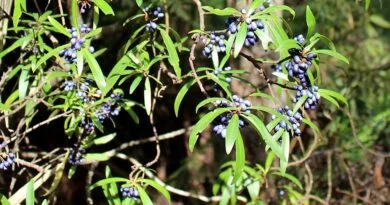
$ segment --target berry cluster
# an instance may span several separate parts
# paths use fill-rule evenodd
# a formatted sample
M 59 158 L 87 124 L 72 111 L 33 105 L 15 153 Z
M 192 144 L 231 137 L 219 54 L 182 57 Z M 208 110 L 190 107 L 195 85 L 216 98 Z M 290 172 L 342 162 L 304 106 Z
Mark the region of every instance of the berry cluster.
M 121 187 L 120 190 L 121 191 L 123 196 L 130 198 L 134 199 L 132 200 L 136 200 L 140 199 L 139 193 L 137 189 L 133 187 Z
M 13 167 L 11 166 L 15 163 L 16 157 L 15 159 L 15 154 L 11 152 L 10 151 L 7 155 L 7 157 L 3 159 L 4 158 L 1 158 L 0 169 L 0 170 L 4 170 L 4 171 L 9 169 Z
M 157 26 L 158 26 L 156 22 L 157 20 L 163 18 L 164 16 L 164 12 L 162 8 L 160 7 L 156 7 L 152 8 L 145 8 L 145 12 L 147 13 L 147 17 L 148 21 L 146 25 L 146 30 L 151 32 L 152 33 L 156 30 Z
M 119 93 L 113 93 L 110 95 L 110 99 L 109 102 L 107 102 L 103 103 L 101 107 L 94 113 L 102 124 L 105 120 L 115 116 L 118 116 L 121 108 L 118 102 L 119 101 L 122 99 L 122 95 Z
M 309 86 L 309 82 L 308 78 L 307 73 L 308 68 L 312 65 L 312 60 L 318 57 L 316 56 L 318 55 L 311 53 L 304 53 L 301 51 L 297 49 L 293 48 L 294 49 L 289 49 L 290 59 L 285 65 L 286 70 L 287 68 L 288 74 L 289 76 L 297 78 L 302 86 L 307 87 L 305 86 Z
M 252 20 L 250 16 L 254 15 L 255 13 L 248 14 L 246 10 L 245 9 L 241 9 L 241 13 L 243 17 L 244 15 L 245 22 L 247 25 L 247 32 L 245 41 L 244 45 L 248 47 L 248 46 L 255 45 L 255 43 L 259 41 L 259 40 L 255 33 L 257 29 L 264 29 L 264 25 L 261 20 Z M 226 22 L 227 29 L 229 34 L 233 34 L 237 32 L 239 30 L 241 21 L 242 18 L 233 16 L 229 16 Z
M 205 57 L 211 58 L 212 51 L 214 50 L 214 47 L 218 53 L 223 53 L 226 51 L 225 40 L 224 41 L 225 37 L 224 35 L 219 35 L 219 36 L 212 32 L 209 36 L 209 42 L 207 38 L 205 38 L 204 37 L 203 42 L 205 45 L 204 50 L 203 48 L 202 53 Z
M 320 98 L 320 96 L 318 92 L 318 87 L 316 86 L 309 87 L 306 89 L 302 88 L 304 87 L 300 85 L 301 86 L 294 86 L 294 89 L 296 89 L 296 95 L 294 99 L 293 100 L 294 103 L 298 102 L 304 95 L 307 95 L 308 97 L 303 104 L 305 109 L 309 109 L 314 110 L 319 102 Z
M 1 151 L 2 149 L 6 149 L 8 146 L 7 142 L 5 141 L 3 141 L 0 145 L 0 170 L 5 170 L 3 171 L 10 169 L 15 162 L 16 161 L 16 157 L 14 153 L 13 152 L 8 152 L 7 150 L 3 153 Z M 7 154 L 6 154 L 7 152 L 9 153 Z
M 85 42 L 85 39 L 81 36 L 88 33 L 92 30 L 85 24 L 84 24 L 79 27 L 80 32 L 80 36 L 75 27 L 68 29 L 68 31 L 72 37 L 71 36 L 70 42 L 71 46 L 68 48 L 64 49 L 59 52 L 59 56 L 64 57 L 66 61 L 70 62 L 71 63 L 76 63 L 77 61 L 77 51 L 81 50 Z M 90 46 L 88 49 L 91 53 L 94 52 L 94 47 Z
M 219 100 L 214 103 L 215 107 L 223 108 L 232 107 L 236 107 L 243 113 L 249 113 L 251 112 L 249 108 L 251 107 L 251 105 L 250 101 L 242 99 L 242 98 L 236 95 L 232 95 L 233 101 L 234 102 L 230 102 L 226 100 Z M 226 138 L 226 129 L 232 117 L 230 113 L 224 113 L 216 118 L 213 122 L 213 132 L 218 136 L 222 138 Z M 240 119 L 239 120 L 239 127 L 241 128 L 245 126 L 246 124 L 244 120 Z
M 214 70 L 213 74 L 221 79 L 222 76 L 222 80 L 228 84 L 230 87 L 231 80 L 232 82 L 232 77 L 230 76 L 233 76 L 229 73 L 225 73 L 226 71 L 230 71 L 231 69 L 231 67 L 227 67 L 223 68 L 218 68 L 215 70 Z M 220 91 L 220 87 L 219 85 L 215 83 L 213 87 L 213 89 L 216 93 L 219 89 Z
M 302 117 L 301 113 L 297 112 L 295 114 L 290 110 L 288 106 L 283 107 L 285 108 L 278 108 L 277 111 L 287 118 L 290 123 L 291 123 L 292 127 L 285 122 L 286 121 L 281 121 L 275 126 L 274 131 L 278 133 L 279 129 L 285 129 L 283 130 L 290 132 L 292 129 L 296 136 L 300 136 L 301 132 L 299 128 L 303 118 Z M 273 119 L 277 118 L 273 115 L 272 118 Z
M 68 160 L 68 163 L 74 165 L 80 165 L 84 159 L 83 158 L 83 154 L 87 151 L 84 148 L 80 147 L 76 147 L 74 148 L 70 148 L 70 152 Z
M 68 80 L 64 82 L 64 90 L 68 92 L 72 91 L 78 88 L 75 95 L 80 99 L 79 103 L 82 105 L 88 104 L 92 104 L 98 100 L 102 97 L 102 92 L 94 86 L 91 86 L 93 82 L 91 78 L 86 78 L 83 82 L 79 83 L 79 87 L 75 82 Z M 110 95 L 108 102 L 104 102 L 96 108 L 94 114 L 99 120 L 102 124 L 106 119 L 112 118 L 110 117 L 118 116 L 121 108 L 120 105 L 122 98 L 122 93 L 115 92 Z M 95 129 L 94 123 L 89 115 L 85 113 L 84 109 L 80 109 L 80 113 L 79 113 L 82 117 L 79 126 L 83 128 L 86 134 L 91 134 Z

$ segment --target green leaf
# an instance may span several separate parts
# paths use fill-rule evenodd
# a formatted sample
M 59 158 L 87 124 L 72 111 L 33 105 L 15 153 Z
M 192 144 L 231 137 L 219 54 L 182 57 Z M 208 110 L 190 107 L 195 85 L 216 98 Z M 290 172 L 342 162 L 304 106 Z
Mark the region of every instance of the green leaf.
M 153 203 L 149 196 L 148 195 L 142 187 L 137 184 L 135 184 L 136 187 L 139 193 L 141 201 L 143 205 L 153 205 Z
M 252 201 L 255 201 L 257 198 L 258 197 L 261 186 L 260 182 L 258 181 L 254 181 L 256 182 L 253 182 L 247 186 L 247 189 L 249 194 Z
M 321 54 L 325 54 L 336 58 L 348 64 L 349 64 L 349 62 L 347 58 L 341 54 L 337 52 L 332 50 L 322 49 L 320 50 L 316 50 L 312 51 L 312 53 Z
M 71 21 L 73 26 L 73 28 L 74 26 L 79 33 L 78 13 L 79 12 L 78 5 L 78 0 L 72 0 L 71 7 Z
M 238 128 L 237 126 L 238 133 L 237 131 L 236 148 L 236 162 L 234 168 L 235 168 L 235 172 L 233 181 L 236 182 L 241 177 L 243 170 L 245 166 L 245 149 L 243 140 Z
M 338 107 L 339 108 L 340 107 L 338 102 L 333 98 L 332 97 L 325 94 L 320 94 L 321 98 L 323 98 L 327 100 Z
M 31 35 L 33 34 L 30 34 L 22 38 L 20 38 L 11 45 L 3 50 L 3 51 L 0 52 L 0 59 L 1 59 L 6 55 L 17 48 L 27 44 L 31 41 L 33 36 Z
M 318 94 L 319 92 L 320 96 L 327 95 L 332 97 L 344 103 L 344 104 L 348 106 L 348 101 L 339 93 L 331 90 L 323 89 L 319 89 Z
M 141 75 L 137 75 L 134 79 L 130 86 L 129 91 L 130 94 L 132 94 L 139 85 L 143 78 L 143 76 Z
M 29 84 L 29 71 L 27 70 L 22 70 L 22 71 L 19 77 L 18 87 L 19 93 L 19 99 L 21 100 L 26 96 Z
M 48 18 L 49 22 L 53 25 L 57 32 L 61 33 L 69 37 L 71 37 L 71 35 L 64 26 L 61 25 L 58 21 L 53 18 L 54 17 L 49 16 Z
M 88 64 L 92 72 L 92 74 L 97 85 L 101 91 L 105 93 L 106 91 L 106 83 L 105 78 L 101 69 L 98 63 L 91 53 L 85 48 L 83 48 L 82 52 L 85 57 Z
M 239 11 L 233 8 L 227 7 L 229 8 L 220 9 L 216 9 L 212 7 L 208 6 L 202 6 L 203 9 L 213 14 L 221 16 L 239 15 L 242 14 Z
M 26 201 L 26 205 L 34 205 L 35 196 L 34 195 L 34 181 L 33 179 L 29 181 L 27 185 Z
M 306 21 L 308 29 L 307 35 L 306 38 L 309 39 L 314 33 L 316 25 L 316 21 L 314 16 L 309 6 L 307 6 L 306 9 Z
M 3 205 L 10 205 L 10 203 L 6 197 L 0 193 L 0 203 Z
M 203 100 L 199 103 L 198 104 L 195 110 L 196 112 L 197 113 L 201 107 L 205 106 L 205 105 L 218 100 L 226 100 L 225 98 L 213 97 L 209 97 L 211 98 L 207 98 Z
M 150 115 L 152 106 L 152 94 L 150 82 L 149 78 L 147 77 L 145 81 L 144 94 L 144 103 L 147 114 Z
M 218 116 L 227 111 L 231 110 L 231 108 L 218 108 L 208 113 L 201 118 L 195 125 L 192 131 L 191 132 L 189 139 L 189 147 L 191 152 L 192 152 L 201 132 Z
M 262 121 L 256 116 L 250 113 L 247 114 L 242 116 L 243 117 L 253 126 L 263 139 L 267 145 L 269 145 L 272 151 L 281 159 L 286 161 L 285 157 L 283 154 L 282 148 L 279 146 L 277 142 L 273 140 L 271 135 L 270 134 Z
M 176 96 L 174 103 L 174 110 L 176 117 L 178 117 L 179 109 L 182 101 L 184 97 L 192 85 L 193 86 L 196 82 L 196 80 L 195 79 L 191 79 L 191 80 L 185 83 L 180 89 Z
M 290 13 L 293 17 L 294 19 L 295 15 L 295 11 L 291 8 L 289 6 L 283 5 L 274 5 L 272 6 L 271 6 L 267 8 L 263 11 L 260 13 L 263 14 L 272 13 L 282 11 L 284 10 Z
M 226 52 L 227 56 L 229 53 L 229 55 L 231 54 L 231 50 L 234 42 L 237 35 L 237 33 L 233 33 L 235 34 L 230 35 L 226 44 Z
M 102 32 L 102 28 L 97 28 L 93 30 L 88 33 L 82 38 L 87 39 L 88 39 Z
M 143 0 L 136 0 L 136 4 L 141 8 L 142 8 L 141 5 L 142 7 Z
M 110 183 L 102 186 L 103 192 L 109 204 L 110 205 L 120 205 L 121 203 L 120 196 L 119 198 L 118 192 L 118 188 L 116 184 L 117 183 Z M 108 178 L 112 177 L 111 171 L 109 167 L 110 166 L 106 166 L 105 173 L 105 177 Z
M 95 139 L 93 140 L 93 144 L 98 145 L 100 145 L 105 144 L 109 142 L 113 139 L 115 138 L 116 134 L 117 133 L 113 133 L 106 135 Z
M 36 65 L 32 67 L 32 70 L 34 73 L 36 69 L 44 63 L 47 62 L 48 59 L 56 55 L 58 55 L 59 52 L 64 49 L 70 46 L 69 44 L 65 44 L 67 45 L 63 45 L 54 49 L 52 49 L 38 60 L 39 61 L 35 64 Z
M 234 114 L 231 119 L 226 129 L 225 148 L 227 154 L 231 154 L 230 153 L 232 150 L 235 143 L 236 139 L 240 134 L 239 127 L 239 118 L 237 114 Z
M 98 8 L 99 6 L 99 10 L 100 8 L 104 14 L 107 15 L 109 14 L 114 15 L 114 12 L 110 5 L 104 0 L 93 0 L 93 2 Z
M 285 159 L 285 160 L 280 159 L 280 169 L 282 173 L 285 173 L 287 168 L 289 156 L 290 142 L 290 134 L 288 132 L 284 132 L 282 136 L 282 149 L 283 155 Z
M 272 164 L 275 154 L 273 152 L 269 152 L 271 153 L 268 153 L 265 163 L 265 172 L 268 172 Z
M 295 184 L 301 189 L 303 189 L 303 187 L 300 181 L 294 176 L 290 174 L 286 173 L 277 172 L 273 172 L 272 175 L 282 176 L 283 177 L 288 179 Z
M 380 27 L 385 28 L 390 28 L 390 22 L 383 18 L 383 16 L 375 14 L 374 14 L 369 17 L 369 18 L 372 23 Z
M 179 58 L 174 44 L 168 34 L 164 29 L 160 28 L 159 27 L 160 32 L 167 50 L 168 52 L 169 57 L 168 59 L 169 63 L 173 66 L 174 71 L 176 75 L 180 80 L 181 76 L 181 70 L 179 64 Z
M 15 1 L 14 5 L 14 9 L 12 19 L 14 28 L 16 28 L 18 26 L 19 20 L 22 14 L 21 5 L 21 1 L 23 0 L 15 0 L 14 3 Z
M 239 54 L 244 44 L 246 38 L 247 30 L 247 24 L 245 23 L 241 23 L 240 26 L 240 28 L 236 37 L 235 43 L 234 46 L 234 57 L 236 58 Z
M 107 153 L 89 153 L 85 154 L 85 156 L 86 161 L 87 160 L 96 161 L 100 162 L 109 160 L 110 158 Z
M 320 133 L 320 131 L 317 125 L 316 125 L 309 120 L 309 119 L 304 118 L 303 117 L 302 122 L 306 124 L 313 129 L 316 133 Z
M 140 179 L 139 181 L 149 185 L 156 189 L 158 191 L 169 201 L 171 201 L 170 195 L 168 191 L 162 186 L 156 182 L 152 180 L 148 179 Z
M 370 6 L 371 0 L 365 0 L 365 10 L 368 10 L 369 6 Z
M 298 102 L 297 101 L 293 109 L 293 113 L 296 113 L 302 106 L 306 101 L 308 97 L 308 95 L 303 95 L 305 96 L 302 96 Z
M 103 179 L 90 186 L 88 190 L 90 191 L 96 188 L 96 187 L 103 186 L 107 184 L 121 182 L 130 183 L 130 180 L 125 178 L 115 177 L 110 177 L 112 178 L 104 179 Z

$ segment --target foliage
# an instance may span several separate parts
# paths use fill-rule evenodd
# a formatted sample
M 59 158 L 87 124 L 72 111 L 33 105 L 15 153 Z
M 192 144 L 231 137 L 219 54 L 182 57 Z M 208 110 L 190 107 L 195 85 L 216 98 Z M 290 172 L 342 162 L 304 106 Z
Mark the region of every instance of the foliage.
M 309 159 L 315 150 L 322 152 L 331 136 L 340 135 L 334 144 L 345 150 L 339 161 L 359 159 L 368 150 L 379 156 L 384 156 L 370 149 L 378 141 L 384 141 L 382 150 L 390 144 L 384 137 L 388 132 L 389 106 L 387 98 L 388 58 L 384 56 L 389 46 L 375 46 L 386 40 L 390 23 L 374 9 L 377 2 L 365 1 L 364 6 L 343 1 L 333 0 L 329 3 L 317 1 L 296 10 L 287 5 L 277 5 L 268 0 L 254 0 L 244 8 L 239 9 L 216 2 L 180 1 L 174 5 L 166 1 L 145 1 L 139 0 L 123 3 L 123 9 L 117 3 L 103 0 L 72 0 L 59 11 L 23 0 L 14 0 L 12 11 L 5 15 L 12 21 L 8 26 L 5 46 L 0 52 L 2 75 L 0 82 L 0 94 L 1 166 L 6 178 L 24 167 L 29 171 L 20 178 L 19 184 L 7 185 L 7 190 L 1 190 L 0 201 L 5 204 L 55 203 L 64 179 L 76 181 L 83 169 L 88 168 L 85 199 L 94 201 L 104 197 L 108 204 L 150 204 L 184 200 L 173 195 L 221 204 L 266 204 L 271 201 L 282 204 L 312 204 L 314 199 L 323 203 L 325 196 L 317 184 L 313 189 L 313 176 L 317 178 L 321 171 L 312 173 Z M 223 159 L 213 164 L 220 172 L 213 172 L 209 192 L 194 193 L 194 187 L 202 182 L 191 182 L 181 175 L 186 165 L 195 177 L 202 161 L 196 159 L 207 148 L 207 140 L 223 146 Z M 188 161 L 182 166 L 166 180 L 162 180 L 157 162 L 177 163 L 162 156 L 170 150 L 161 142 L 188 133 L 188 140 L 184 141 Z M 193 125 L 185 131 L 176 130 L 163 135 L 158 134 L 173 121 L 182 121 L 188 114 L 189 103 L 192 115 L 185 122 Z M 128 148 L 150 142 L 154 142 L 157 150 L 148 157 L 150 147 L 143 147 L 136 153 L 131 153 Z M 123 133 L 131 133 L 135 126 L 141 131 L 135 134 L 154 135 L 146 139 L 124 139 Z M 47 135 L 40 138 L 40 129 L 50 127 L 58 121 L 61 125 L 55 125 L 56 136 Z M 181 9 L 187 6 L 200 18 L 191 24 L 190 15 Z M 118 168 L 117 159 L 130 162 L 132 166 Z M 344 40 L 347 34 L 354 35 L 352 41 L 363 40 L 358 45 Z M 349 8 L 351 12 L 334 11 L 328 4 L 335 4 L 337 9 Z M 250 147 L 255 144 L 263 144 L 254 156 Z M 360 14 L 367 16 L 355 23 L 360 26 L 354 26 L 354 15 Z M 175 181 L 186 182 L 185 189 L 175 188 Z M 381 92 L 377 97 L 379 103 L 373 100 L 373 89 Z M 237 84 L 248 89 L 249 93 L 237 91 Z M 257 75 L 262 84 L 253 81 L 248 75 Z M 248 61 L 252 70 L 245 69 L 242 60 Z M 358 147 L 350 139 L 351 133 L 358 142 Z M 332 163 L 328 161 L 328 177 L 332 169 Z M 355 120 L 361 116 L 365 117 L 354 125 Z M 372 81 L 376 86 L 365 89 Z M 131 8 L 131 12 L 125 14 L 126 7 Z M 292 32 L 296 27 L 302 34 Z M 47 137 L 54 138 L 45 145 Z M 338 33 L 336 28 L 346 28 Z M 326 24 L 330 19 L 335 25 Z M 212 24 L 207 19 L 216 19 Z M 268 55 L 255 49 L 273 54 Z M 210 141 L 210 135 L 217 138 Z

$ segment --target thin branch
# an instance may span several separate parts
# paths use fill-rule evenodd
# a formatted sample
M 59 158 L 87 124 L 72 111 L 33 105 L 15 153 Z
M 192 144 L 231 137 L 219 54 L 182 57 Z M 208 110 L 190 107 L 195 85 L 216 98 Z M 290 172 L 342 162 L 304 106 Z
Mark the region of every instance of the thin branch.
M 327 170 L 328 174 L 327 172 L 328 178 L 328 190 L 326 200 L 327 203 L 329 203 L 332 195 L 332 153 L 333 152 L 329 151 L 327 153 Z
M 343 155 L 340 155 L 340 159 L 343 166 L 347 174 L 350 186 L 352 190 L 353 194 L 353 204 L 357 204 L 357 200 L 358 196 L 354 182 L 352 176 L 351 172 L 349 168 L 345 162 L 343 157 L 341 156 Z

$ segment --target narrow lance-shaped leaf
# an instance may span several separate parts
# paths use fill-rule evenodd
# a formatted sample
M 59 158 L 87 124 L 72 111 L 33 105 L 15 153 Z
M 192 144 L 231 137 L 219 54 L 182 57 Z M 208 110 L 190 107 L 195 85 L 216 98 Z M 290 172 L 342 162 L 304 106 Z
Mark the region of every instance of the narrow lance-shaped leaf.
M 282 148 L 281 148 L 277 142 L 273 140 L 271 135 L 270 134 L 262 121 L 256 116 L 250 113 L 247 114 L 242 116 L 256 129 L 256 130 L 261 136 L 264 140 L 266 144 L 270 146 L 271 150 L 281 159 L 286 160 L 283 154 Z
M 332 50 L 322 49 L 320 50 L 316 50 L 312 51 L 312 53 L 321 54 L 325 54 L 336 58 L 348 64 L 349 64 L 349 62 L 347 58 L 341 54 L 337 52 Z
M 237 10 L 233 8 L 231 8 L 219 9 L 213 8 L 209 6 L 203 6 L 202 8 L 207 11 L 216 15 L 223 16 L 237 15 L 240 15 L 240 12 Z
M 234 57 L 236 58 L 239 54 L 245 42 L 246 37 L 247 33 L 247 24 L 245 23 L 241 23 L 240 26 L 240 28 L 236 37 L 236 39 L 234 45 Z
M 151 186 L 161 193 L 169 202 L 171 200 L 169 192 L 161 185 L 154 181 L 149 179 L 140 179 L 140 181 Z
M 34 205 L 34 198 L 35 200 L 34 191 L 34 181 L 33 179 L 29 181 L 27 185 L 26 201 L 26 205 Z
M 48 18 L 49 22 L 53 25 L 57 32 L 61 33 L 69 37 L 71 37 L 71 35 L 64 26 L 61 25 L 58 21 L 53 18 L 54 17 L 49 16 Z
M 139 193 L 141 201 L 143 205 L 153 205 L 153 202 L 152 201 L 146 192 L 140 185 L 137 184 L 135 185 Z
M 306 9 L 306 21 L 308 29 L 307 35 L 306 38 L 309 39 L 314 33 L 316 25 L 316 21 L 314 16 L 309 6 L 307 6 Z
M 85 48 L 83 48 L 82 52 L 85 57 L 88 64 L 92 72 L 92 74 L 97 85 L 102 92 L 105 93 L 106 89 L 106 83 L 105 78 L 101 69 L 98 63 L 91 53 Z
M 102 10 L 105 15 L 112 14 L 110 15 L 114 15 L 114 12 L 110 5 L 104 0 L 94 0 L 93 3 Z
M 152 94 L 150 82 L 149 78 L 146 78 L 145 82 L 144 93 L 144 103 L 147 114 L 150 115 L 151 111 L 152 101 L 151 103 L 152 99 Z
M 241 177 L 243 170 L 245 166 L 245 149 L 243 140 L 239 130 L 238 130 L 236 142 L 236 162 L 234 167 L 235 169 L 235 173 L 233 181 L 235 182 Z
M 285 160 L 280 159 L 280 169 L 282 173 L 285 173 L 287 168 L 289 156 L 290 142 L 290 135 L 287 131 L 283 133 L 282 138 L 282 150 Z
M 179 59 L 175 46 L 173 42 L 166 31 L 164 29 L 160 28 L 159 29 L 165 45 L 168 52 L 169 57 L 168 60 L 169 62 L 173 67 L 175 73 L 178 78 L 181 78 L 181 70 L 179 64 Z
M 234 114 L 231 119 L 226 129 L 225 145 L 226 153 L 229 154 L 230 154 L 235 143 L 236 139 L 240 134 L 239 127 L 239 118 L 237 114 Z
M 208 113 L 199 120 L 195 125 L 192 131 L 191 132 L 189 139 L 189 147 L 191 152 L 192 152 L 201 132 L 218 116 L 227 111 L 231 110 L 231 108 L 218 108 Z

